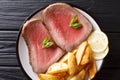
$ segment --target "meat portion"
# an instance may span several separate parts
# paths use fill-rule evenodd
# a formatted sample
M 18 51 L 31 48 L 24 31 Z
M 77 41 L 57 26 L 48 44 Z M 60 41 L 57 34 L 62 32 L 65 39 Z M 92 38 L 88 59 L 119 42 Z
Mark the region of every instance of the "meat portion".
M 56 3 L 51 5 L 50 5 L 45 9 L 43 13 L 44 15 L 44 20 L 45 24 L 51 35 L 54 40 L 58 46 L 59 46 L 63 49 L 67 51 L 71 51 L 72 49 L 77 47 L 80 43 L 86 39 L 90 33 L 92 29 L 92 26 L 90 22 L 79 12 L 72 7 L 64 3 Z M 76 29 L 69 26 L 70 24 L 70 22 L 74 15 L 77 15 L 78 19 L 78 23 L 79 22 L 82 24 L 82 28 L 78 28 Z
M 45 72 L 49 66 L 58 60 L 64 53 L 64 51 L 57 46 L 55 44 L 48 48 L 42 48 L 42 43 L 46 36 L 47 37 L 48 37 L 51 42 L 52 40 L 47 30 L 43 24 L 40 20 L 38 20 L 34 19 L 36 20 L 31 20 L 26 22 L 23 27 L 22 31 L 22 35 L 24 38 L 28 47 L 29 51 L 29 55 L 30 63 L 32 67 L 34 72 L 38 73 L 43 72 Z
M 41 19 L 39 20 L 43 21 L 43 11 L 42 10 L 38 12 L 33 16 L 32 17 L 31 19 Z

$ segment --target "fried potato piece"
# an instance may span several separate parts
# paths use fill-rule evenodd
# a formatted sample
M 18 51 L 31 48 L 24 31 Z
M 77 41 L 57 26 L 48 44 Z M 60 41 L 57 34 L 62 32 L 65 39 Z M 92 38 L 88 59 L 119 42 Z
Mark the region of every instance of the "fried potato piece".
M 90 46 L 88 45 L 85 50 L 85 52 L 83 56 L 80 64 L 83 65 L 84 65 L 90 62 L 91 53 L 90 48 Z
M 70 75 L 74 75 L 77 71 L 77 67 L 75 55 L 70 52 L 68 54 L 68 71 Z
M 62 78 L 66 77 L 68 74 L 67 72 L 60 72 L 62 73 L 53 74 L 57 76 L 58 76 Z
M 73 76 L 74 75 L 69 75 L 69 72 L 64 78 L 64 80 L 70 80 Z
M 65 54 L 59 61 L 59 62 L 63 62 L 67 63 L 68 59 L 68 54 L 69 52 Z M 75 54 L 77 51 L 77 49 L 74 49 L 71 53 L 71 54 Z
M 83 68 L 80 72 L 68 80 L 85 80 L 85 78 L 87 71 L 84 69 Z
M 77 73 L 78 73 L 84 69 L 89 65 L 87 64 L 83 65 L 81 65 L 77 66 Z
M 50 66 L 47 71 L 47 73 L 52 74 L 60 73 L 63 72 L 67 72 L 68 70 L 68 65 L 66 63 L 62 63 L 61 61 L 61 63 L 59 62 L 57 63 L 55 63 Z
M 58 61 L 61 62 L 67 63 L 68 57 L 68 53 L 67 53 Z
M 75 49 L 71 52 L 66 53 L 59 61 L 51 65 L 48 69 L 46 73 L 47 74 L 38 74 L 38 77 L 42 80 L 86 80 L 88 78 L 88 74 L 90 76 L 90 80 L 91 78 L 92 80 L 97 72 L 97 69 L 96 64 L 94 59 L 93 54 L 90 47 L 87 42 L 88 41 L 84 41 L 78 48 L 79 49 Z
M 78 49 L 75 49 L 71 52 L 75 55 L 77 53 Z
M 38 74 L 38 76 L 40 79 L 41 80 L 60 80 L 60 77 L 58 76 L 53 75 L 49 74 Z
M 82 42 L 78 48 L 78 50 L 76 54 L 76 57 L 77 65 L 79 65 L 82 59 L 82 57 L 84 54 L 85 49 L 88 43 L 86 42 L 88 41 L 83 41 L 85 42 Z
M 97 72 L 97 68 L 96 63 L 92 55 L 91 56 L 91 60 L 89 68 L 89 73 L 90 79 L 93 79 Z

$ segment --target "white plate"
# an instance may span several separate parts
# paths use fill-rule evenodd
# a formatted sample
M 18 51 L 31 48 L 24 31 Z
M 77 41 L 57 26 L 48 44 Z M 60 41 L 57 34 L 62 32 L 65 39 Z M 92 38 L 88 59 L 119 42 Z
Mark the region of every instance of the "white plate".
M 23 38 L 20 34 L 21 34 L 21 31 L 20 31 L 17 44 L 18 44 L 17 47 L 18 54 L 20 61 L 21 64 L 24 70 L 27 74 L 32 80 L 39 80 L 39 79 L 36 73 L 34 73 L 30 64 L 29 63 L 28 49 L 26 44 Z M 98 29 L 96 30 L 100 30 L 100 29 L 98 25 L 92 17 L 85 12 L 77 8 L 74 9 L 76 9 L 80 12 L 90 21 L 92 25 L 95 30 Z M 99 71 L 102 64 L 103 60 L 98 60 L 100 61 L 96 61 L 97 65 L 97 68 Z

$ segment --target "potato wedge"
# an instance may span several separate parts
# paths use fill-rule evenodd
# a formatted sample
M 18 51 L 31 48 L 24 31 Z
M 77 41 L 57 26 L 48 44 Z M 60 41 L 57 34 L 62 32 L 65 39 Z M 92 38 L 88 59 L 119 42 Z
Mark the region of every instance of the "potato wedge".
M 88 45 L 85 50 L 85 53 L 84 53 L 80 64 L 83 65 L 84 65 L 90 62 L 90 60 L 91 54 L 89 45 Z
M 68 58 L 68 54 L 69 52 L 65 54 L 59 61 L 59 62 L 63 62 L 67 63 Z M 70 53 L 75 54 L 77 51 L 77 49 L 75 49 Z
M 62 73 L 53 74 L 57 76 L 58 76 L 62 78 L 66 77 L 68 74 L 67 72 L 60 72 Z
M 82 42 L 78 48 L 78 50 L 76 54 L 76 57 L 77 65 L 79 65 L 81 61 L 83 55 L 86 47 L 87 45 L 87 41 L 83 41 L 85 42 Z
M 96 63 L 92 55 L 91 60 L 89 68 L 89 73 L 90 79 L 93 79 L 97 72 L 97 68 Z
M 68 53 L 67 53 L 58 61 L 61 62 L 67 63 L 68 57 Z
M 57 63 L 55 63 L 50 66 L 47 71 L 47 73 L 52 74 L 60 73 L 63 72 L 67 72 L 68 70 L 68 65 L 66 63 L 62 63 L 61 61 L 61 63 L 59 62 Z
M 72 77 L 74 77 L 70 75 L 68 76 L 67 77 L 65 80 L 71 80 Z
M 85 76 L 87 71 L 84 69 L 81 70 L 81 71 L 70 79 L 68 80 L 85 80 Z
M 77 53 L 78 49 L 75 49 L 71 52 L 75 55 Z
M 68 71 L 70 75 L 73 75 L 77 72 L 77 68 L 76 59 L 74 55 L 74 53 L 73 55 L 70 51 L 68 54 Z
M 58 76 L 53 75 L 49 74 L 38 74 L 38 76 L 40 79 L 41 80 L 60 80 L 60 77 Z
M 77 73 L 78 73 L 82 70 L 86 68 L 88 64 L 84 64 L 86 65 L 81 65 L 77 66 Z

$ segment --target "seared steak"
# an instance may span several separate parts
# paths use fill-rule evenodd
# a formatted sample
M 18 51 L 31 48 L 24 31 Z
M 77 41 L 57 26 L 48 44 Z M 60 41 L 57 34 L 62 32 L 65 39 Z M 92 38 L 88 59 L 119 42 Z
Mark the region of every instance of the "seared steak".
M 92 26 L 90 22 L 79 12 L 72 7 L 64 3 L 54 3 L 56 4 L 49 5 L 43 12 L 44 21 L 47 28 L 50 33 L 50 34 L 58 46 L 59 46 L 63 49 L 67 51 L 70 51 L 75 48 L 83 41 L 87 38 L 90 33 L 92 29 Z M 70 21 L 74 15 L 77 15 L 78 19 L 78 23 L 79 21 L 82 25 L 82 28 L 77 28 L 77 29 L 70 27 Z
M 48 48 L 42 48 L 42 43 L 46 36 L 51 40 L 49 41 L 52 41 L 51 36 L 50 37 L 49 33 L 41 21 L 39 20 L 34 19 L 34 20 L 27 21 L 24 25 L 22 31 L 22 35 L 24 38 L 28 47 L 29 51 L 29 55 L 30 63 L 32 67 L 34 72 L 38 73 L 43 72 L 45 72 L 49 66 L 58 60 L 64 53 L 64 51 L 57 46 L 55 44 Z

